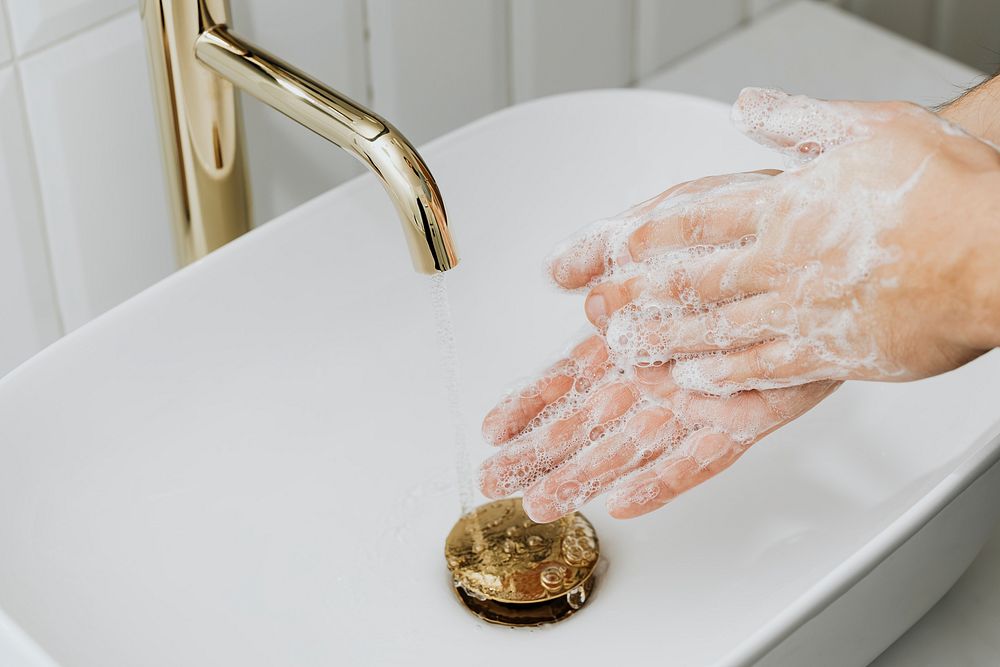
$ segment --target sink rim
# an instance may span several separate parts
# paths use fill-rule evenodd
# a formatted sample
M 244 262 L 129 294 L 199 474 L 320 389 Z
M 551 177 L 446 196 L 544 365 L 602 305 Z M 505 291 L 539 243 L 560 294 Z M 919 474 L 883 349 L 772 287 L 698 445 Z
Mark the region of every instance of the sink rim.
M 797 629 L 816 616 L 861 581 L 930 522 L 969 487 L 1000 462 L 1000 419 L 997 419 L 988 430 L 977 438 L 971 452 L 949 473 L 900 516 L 829 573 L 821 578 L 798 599 L 726 655 L 718 664 L 723 665 L 739 665 L 755 663 L 793 634 Z
M 977 479 L 1000 460 L 1000 418 L 967 449 L 968 454 L 935 486 L 841 564 L 820 579 L 793 603 L 739 644 L 723 660 L 723 664 L 739 664 L 760 658 L 872 571 L 889 555 L 916 533 Z M 228 253 L 238 252 L 244 243 L 256 243 L 295 219 L 305 207 L 322 206 L 322 200 L 335 192 L 342 197 L 371 178 L 367 175 L 361 175 L 280 216 L 269 224 L 256 229 L 213 254 L 169 276 L 57 341 L 0 379 L 0 401 L 6 391 L 16 391 L 21 378 L 31 373 L 35 365 L 47 363 L 54 354 L 85 336 L 100 335 L 100 329 L 132 307 L 154 297 L 158 290 L 167 289 L 177 280 L 188 280 L 200 270 L 226 258 Z M 496 117 L 561 98 L 575 98 L 597 95 L 609 95 L 682 99 L 714 108 L 727 108 L 724 104 L 688 95 L 655 91 L 625 90 L 612 89 L 607 91 L 587 91 L 542 98 L 493 113 L 427 144 L 422 150 L 433 151 L 492 121 Z

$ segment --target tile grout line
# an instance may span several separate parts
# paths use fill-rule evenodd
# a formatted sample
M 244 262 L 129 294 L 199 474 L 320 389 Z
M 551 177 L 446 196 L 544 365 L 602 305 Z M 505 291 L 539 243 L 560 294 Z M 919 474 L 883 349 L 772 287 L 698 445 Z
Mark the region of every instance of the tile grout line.
M 362 65 L 364 68 L 366 106 L 374 110 L 375 100 L 374 81 L 371 51 L 371 30 L 369 20 L 369 13 L 368 0 L 360 0 L 362 27 L 363 32 L 362 39 Z
M 15 51 L 12 60 L 17 61 L 31 58 L 73 39 L 89 31 L 99 28 L 132 12 L 138 11 L 134 5 L 112 13 L 92 23 L 74 29 L 52 42 L 26 50 L 22 53 Z M 8 25 L 8 29 L 12 38 L 13 28 Z M 7 10 L 7 21 L 10 25 L 9 9 Z M 15 43 L 11 40 L 11 46 L 16 47 Z
M 14 78 L 18 99 L 18 104 L 25 126 L 25 139 L 30 164 L 28 167 L 31 173 L 33 182 L 33 195 L 39 216 L 46 268 L 45 272 L 50 282 L 49 289 L 53 304 L 58 337 L 65 336 L 66 330 L 61 300 L 57 284 L 52 253 L 47 213 L 41 191 L 41 173 L 39 168 L 33 132 L 27 106 L 19 55 L 15 54 L 10 63 Z M 8 9 L 5 2 L 0 1 L 0 9 L 3 13 L 6 24 L 6 31 L 9 42 L 13 48 L 13 30 Z

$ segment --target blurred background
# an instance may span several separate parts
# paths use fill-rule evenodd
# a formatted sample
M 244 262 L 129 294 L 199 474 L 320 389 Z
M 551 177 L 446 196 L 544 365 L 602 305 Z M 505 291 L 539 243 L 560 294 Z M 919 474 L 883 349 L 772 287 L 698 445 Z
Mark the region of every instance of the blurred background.
M 688 92 L 730 102 L 743 85 L 771 85 L 824 97 L 905 98 L 929 105 L 945 101 L 996 68 L 1000 46 L 1000 3 L 996 0 L 698 0 L 232 0 L 235 29 L 386 116 L 415 142 L 422 143 L 500 108 L 546 95 L 585 88 L 636 86 Z M 0 0 L 0 377 L 46 345 L 176 270 L 137 0 Z M 244 102 L 256 224 L 262 224 L 361 171 L 341 152 L 251 99 Z

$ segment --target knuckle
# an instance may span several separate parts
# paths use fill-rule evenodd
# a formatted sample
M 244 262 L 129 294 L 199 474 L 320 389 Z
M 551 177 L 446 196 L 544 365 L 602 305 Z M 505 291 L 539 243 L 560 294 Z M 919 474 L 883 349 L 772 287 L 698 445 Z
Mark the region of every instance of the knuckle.
M 680 215 L 677 221 L 678 232 L 681 242 L 685 245 L 696 245 L 702 242 L 704 238 L 704 228 L 703 221 L 698 217 L 690 214 Z
M 749 355 L 748 364 L 751 379 L 771 379 L 774 375 L 774 365 L 764 352 L 762 348 L 758 347 L 750 351 Z
M 652 222 L 647 222 L 636 229 L 629 235 L 628 242 L 628 249 L 632 259 L 637 260 L 642 259 L 649 245 L 649 241 L 652 233 Z

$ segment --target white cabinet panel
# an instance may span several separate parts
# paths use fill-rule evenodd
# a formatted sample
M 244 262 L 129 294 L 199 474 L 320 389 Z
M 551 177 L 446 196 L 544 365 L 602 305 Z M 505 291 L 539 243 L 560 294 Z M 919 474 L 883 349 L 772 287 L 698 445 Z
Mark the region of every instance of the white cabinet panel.
M 414 142 L 421 143 L 506 105 L 508 97 L 507 4 L 505 0 L 367 0 L 370 41 L 370 60 L 374 109 L 395 125 Z
M 61 329 L 51 281 L 33 162 L 28 142 L 16 77 L 12 68 L 0 69 L 0 377 L 59 336 Z
M 326 0 L 322 2 L 298 2 L 279 3 L 272 0 L 245 0 L 232 3 L 234 30 L 349 96 L 367 104 L 367 58 L 365 50 L 364 0 Z M 247 149 L 254 202 L 254 217 L 257 224 L 265 222 L 359 173 L 362 169 L 355 160 L 308 130 L 249 96 L 244 96 L 243 106 L 248 144 Z
M 637 0 L 636 67 L 638 78 L 646 77 L 678 58 L 737 27 L 744 18 L 743 0 L 714 0 L 710 2 L 692 2 L 688 0 Z
M 713 98 L 731 104 L 743 86 L 769 86 L 822 98 L 871 100 L 906 99 L 925 105 L 940 104 L 981 78 L 978 72 L 826 3 L 793 2 L 732 33 L 714 44 L 642 83 L 643 87 L 683 92 Z M 844 57 L 844 44 L 850 44 L 852 57 Z M 822 31 L 814 31 L 812 26 L 824 26 Z
M 29 122 L 42 180 L 40 184 L 58 298 L 66 329 L 72 329 L 168 274 L 175 266 L 164 181 L 141 28 L 137 12 L 132 12 L 24 60 L 21 64 Z
M 935 48 L 950 56 L 991 74 L 997 71 L 1000 48 L 1000 0 L 937 0 L 935 10 L 932 43 Z
M 0 0 L 0 65 L 5 63 L 11 58 L 11 50 L 8 38 L 9 34 L 6 17 L 6 11 L 3 0 Z
M 603 0 L 512 0 L 511 18 L 512 91 L 515 102 L 545 95 L 588 88 L 618 87 L 629 84 L 632 78 L 632 39 L 633 3 L 624 1 L 610 2 Z
M 10 16 L 14 42 L 18 53 L 23 54 L 53 43 L 74 32 L 95 24 L 129 8 L 137 5 L 136 0 L 7 0 Z
M 755 17 L 780 5 L 785 4 L 791 0 L 747 0 L 747 4 L 746 8 L 747 18 L 751 18 Z
M 846 3 L 845 8 L 866 19 L 912 40 L 925 44 L 930 44 L 932 22 L 935 0 L 850 0 Z M 994 33 L 1000 26 L 993 26 Z M 971 4 L 966 0 L 965 4 Z

